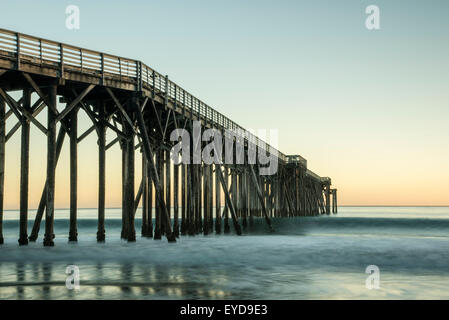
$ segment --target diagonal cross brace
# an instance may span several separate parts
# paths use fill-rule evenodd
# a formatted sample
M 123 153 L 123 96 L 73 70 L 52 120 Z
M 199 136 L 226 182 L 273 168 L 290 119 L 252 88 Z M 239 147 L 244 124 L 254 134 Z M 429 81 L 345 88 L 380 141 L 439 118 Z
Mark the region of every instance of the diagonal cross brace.
M 170 217 L 163 197 L 163 192 L 161 186 L 157 169 L 155 164 L 150 142 L 144 121 L 140 106 L 138 104 L 135 100 L 135 110 L 137 117 L 137 122 L 142 139 L 142 145 L 145 156 L 148 162 L 151 166 L 153 170 L 152 180 L 156 190 L 157 198 L 164 214 L 166 221 L 165 225 L 166 229 L 166 237 L 169 242 L 176 242 L 176 238 L 172 230 L 171 225 Z
M 55 114 L 56 115 L 58 115 L 58 112 L 55 105 L 54 107 L 53 104 L 49 101 L 47 96 L 44 94 L 40 88 L 31 77 L 30 75 L 26 73 L 21 73 L 39 96 L 41 98 L 42 98 L 45 103 Z
M 242 234 L 241 228 L 236 215 L 235 209 L 229 194 L 228 189 L 226 182 L 223 177 L 223 174 L 221 168 L 221 164 L 219 168 L 218 167 L 216 168 L 220 182 L 224 191 L 226 202 L 226 204 L 231 214 L 234 226 L 235 229 L 237 234 L 240 235 Z
M 44 211 L 46 207 L 47 180 L 46 181 L 41 197 L 36 215 L 32 231 L 29 240 L 33 242 L 37 240 L 39 232 L 41 222 Z M 56 148 L 56 165 L 59 158 L 66 132 L 63 126 L 61 126 L 57 137 Z
M 266 222 L 271 232 L 273 230 L 270 219 L 268 216 L 268 215 L 263 197 L 263 195 L 258 182 L 257 179 L 257 177 L 255 173 L 253 165 L 249 164 L 250 169 L 251 173 L 252 180 L 256 188 L 257 193 L 262 209 Z
M 20 121 L 21 121 L 25 118 L 36 125 L 45 135 L 47 134 L 47 130 L 40 122 L 36 120 L 32 114 L 27 110 L 23 108 L 22 109 L 22 113 L 19 112 L 19 104 L 9 95 L 2 89 L 0 87 L 0 94 L 10 107 L 11 109 Z
M 84 98 L 95 86 L 96 85 L 91 84 L 66 107 L 56 118 L 56 123 L 63 119 L 66 115 L 70 113 L 72 109 L 78 105 Z

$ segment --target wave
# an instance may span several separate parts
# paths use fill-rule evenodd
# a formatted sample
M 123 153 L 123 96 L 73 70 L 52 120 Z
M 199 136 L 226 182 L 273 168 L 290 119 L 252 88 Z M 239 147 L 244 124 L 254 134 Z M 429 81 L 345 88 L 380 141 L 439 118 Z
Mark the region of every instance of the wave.
M 403 232 L 408 230 L 413 232 L 420 231 L 449 231 L 449 219 L 402 218 L 371 218 L 321 216 L 318 217 L 271 218 L 271 220 L 274 230 L 274 234 L 301 234 L 316 231 L 326 231 L 352 233 L 357 233 L 362 232 L 395 230 L 399 232 Z M 244 228 L 244 232 L 251 234 L 256 234 L 267 233 L 269 230 L 264 218 L 255 218 L 253 219 L 247 219 L 247 228 Z M 83 230 L 96 229 L 98 224 L 97 220 L 92 218 L 88 219 L 77 219 L 78 231 L 82 234 Z M 69 219 L 55 219 L 54 226 L 56 232 L 62 232 L 69 229 Z M 105 219 L 105 228 L 113 230 L 121 228 L 122 224 L 121 219 Z M 19 220 L 7 220 L 3 222 L 3 227 L 5 232 L 19 229 Z M 142 222 L 141 218 L 136 218 L 135 223 L 136 230 L 141 228 Z M 33 226 L 33 222 L 30 220 L 28 224 L 30 231 Z M 41 224 L 41 230 L 46 225 L 44 220 Z M 228 222 L 233 229 L 232 219 Z M 240 224 L 242 225 L 243 220 L 239 219 Z M 156 223 L 153 218 L 153 225 Z

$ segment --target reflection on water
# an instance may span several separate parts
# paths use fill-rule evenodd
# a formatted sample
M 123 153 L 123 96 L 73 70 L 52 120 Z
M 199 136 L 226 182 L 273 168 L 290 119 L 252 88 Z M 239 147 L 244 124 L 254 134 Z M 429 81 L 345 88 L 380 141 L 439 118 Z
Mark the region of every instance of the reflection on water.
M 387 273 L 382 275 L 381 290 L 368 290 L 364 286 L 366 276 L 362 271 L 358 274 L 341 272 L 329 272 L 321 269 L 317 270 L 295 271 L 291 269 L 267 270 L 261 273 L 257 271 L 249 275 L 248 270 L 224 270 L 217 268 L 168 268 L 161 266 L 137 266 L 129 264 L 111 264 L 81 265 L 81 285 L 79 290 L 70 290 L 66 288 L 65 277 L 65 265 L 44 263 L 37 265 L 2 263 L 0 267 L 2 278 L 0 289 L 0 299 L 155 299 L 262 299 L 266 298 L 277 299 L 342 299 L 349 298 L 372 299 L 400 299 L 409 298 L 432 299 L 449 298 L 446 288 L 449 280 L 449 275 L 420 275 Z M 8 278 L 5 274 L 17 276 L 17 281 Z
M 242 292 L 236 291 L 232 293 L 226 289 L 229 279 L 228 274 L 219 270 L 212 270 L 193 268 L 174 268 L 168 269 L 163 266 L 136 266 L 128 263 L 122 264 L 106 264 L 98 263 L 94 265 L 80 265 L 81 277 L 79 290 L 69 290 L 66 286 L 66 265 L 46 263 L 39 264 L 9 263 L 0 263 L 1 282 L 0 287 L 0 299 L 155 299 L 182 299 L 186 298 L 197 299 L 203 298 L 218 299 L 234 296 L 246 297 L 243 287 Z M 16 275 L 18 281 L 13 281 Z
M 425 208 L 405 210 L 405 217 L 396 212 L 388 216 L 387 208 L 380 217 L 378 208 L 371 214 L 363 207 L 358 215 L 356 209 L 350 208 L 339 216 L 293 219 L 274 221 L 276 232 L 268 235 L 256 221 L 254 230 L 241 237 L 232 235 L 183 237 L 176 244 L 140 238 L 135 244 L 119 241 L 120 224 L 115 221 L 110 222 L 106 244 L 97 244 L 95 240 L 96 222 L 83 221 L 79 244 L 68 244 L 64 220 L 57 223 L 55 248 L 43 248 L 41 241 L 19 249 L 15 239 L 0 247 L 0 299 L 345 299 L 349 298 L 364 299 L 449 299 L 449 223 L 449 209 L 437 211 L 430 209 L 432 219 L 425 218 Z M 365 267 L 372 264 L 378 265 L 381 272 L 380 290 L 368 290 L 365 286 Z M 67 265 L 77 265 L 80 271 L 80 287 L 77 291 L 66 288 Z M 5 234 L 10 235 L 17 231 L 15 224 L 6 225 Z

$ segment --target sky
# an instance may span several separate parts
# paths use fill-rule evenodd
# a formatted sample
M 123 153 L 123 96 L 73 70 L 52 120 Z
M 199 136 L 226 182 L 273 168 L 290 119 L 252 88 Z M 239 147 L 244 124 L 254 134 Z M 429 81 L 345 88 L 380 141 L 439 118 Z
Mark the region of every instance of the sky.
M 245 128 L 278 130 L 280 152 L 287 154 L 299 154 L 308 160 L 308 167 L 319 175 L 332 177 L 333 186 L 339 190 L 339 205 L 449 205 L 449 1 L 381 0 L 310 1 L 288 0 L 208 1 L 109 1 L 3 0 L 0 15 L 0 27 L 32 35 L 143 61 Z M 79 207 L 96 207 L 98 170 L 95 137 L 91 136 L 79 146 Z M 45 138 L 33 127 L 31 151 L 30 208 L 37 207 L 45 175 Z M 19 202 L 20 132 L 7 144 L 5 208 L 18 208 Z M 107 206 L 121 206 L 120 153 L 117 146 L 107 153 Z M 68 149 L 65 145 L 57 170 L 56 206 L 68 208 L 69 166 Z M 65 25 L 67 5 L 77 5 L 80 9 L 80 30 L 68 30 Z M 377 5 L 380 10 L 380 30 L 368 30 L 365 26 L 367 5 Z M 80 132 L 90 126 L 87 117 L 80 115 Z

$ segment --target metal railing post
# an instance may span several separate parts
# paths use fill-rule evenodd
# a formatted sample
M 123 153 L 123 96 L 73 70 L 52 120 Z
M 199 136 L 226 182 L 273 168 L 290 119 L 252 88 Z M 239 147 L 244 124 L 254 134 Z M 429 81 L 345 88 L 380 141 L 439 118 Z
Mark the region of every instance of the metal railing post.
M 20 70 L 21 65 L 20 64 L 20 55 L 21 51 L 20 42 L 20 34 L 18 33 L 16 33 L 16 43 L 17 59 L 17 70 Z
M 62 44 L 60 44 L 60 49 L 59 47 L 60 53 L 60 78 L 64 79 L 64 49 Z
M 101 85 L 104 85 L 104 54 L 102 53 L 100 54 L 101 58 Z

